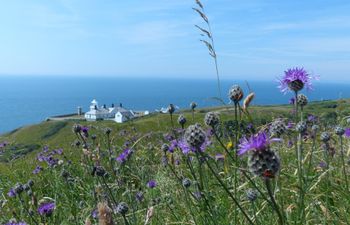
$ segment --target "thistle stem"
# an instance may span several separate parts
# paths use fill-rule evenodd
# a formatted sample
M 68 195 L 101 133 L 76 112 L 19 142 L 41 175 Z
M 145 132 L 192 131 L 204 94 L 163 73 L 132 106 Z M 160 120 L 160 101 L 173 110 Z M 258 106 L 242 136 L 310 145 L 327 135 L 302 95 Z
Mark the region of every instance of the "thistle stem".
M 237 200 L 232 194 L 229 190 L 228 188 L 217 174 L 214 170 L 206 158 L 205 161 L 209 169 L 226 192 L 233 201 L 235 204 L 243 214 L 246 218 L 249 223 L 249 224 L 254 225 L 254 224 L 250 218 L 242 207 Z M 204 156 L 203 153 L 199 153 L 203 156 Z
M 272 190 L 270 182 L 270 179 L 266 178 L 267 179 L 263 179 L 265 180 L 265 184 L 270 198 L 272 203 L 272 205 L 277 214 L 279 218 L 279 224 L 282 225 L 284 224 L 284 219 L 278 205 L 275 200 Z
M 344 156 L 343 140 L 342 136 L 339 137 L 340 141 L 340 145 L 341 149 L 340 149 L 342 161 L 343 171 L 344 178 L 346 183 L 346 190 L 349 191 L 349 187 L 348 182 L 346 170 Z

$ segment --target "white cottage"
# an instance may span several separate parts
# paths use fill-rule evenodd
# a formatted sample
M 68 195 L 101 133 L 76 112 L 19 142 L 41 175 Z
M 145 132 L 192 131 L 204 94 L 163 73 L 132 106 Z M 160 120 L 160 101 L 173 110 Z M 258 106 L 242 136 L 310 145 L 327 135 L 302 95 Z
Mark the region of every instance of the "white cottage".
M 121 106 L 119 107 L 117 107 L 116 110 L 115 118 L 115 122 L 120 123 L 122 123 L 134 118 L 135 116 L 134 112 L 132 110 L 128 110 L 124 108 Z
M 135 116 L 134 112 L 130 110 L 124 109 L 120 103 L 120 107 L 115 107 L 112 103 L 112 106 L 108 108 L 104 104 L 102 108 L 98 106 L 98 102 L 94 99 L 91 103 L 89 111 L 85 113 L 85 119 L 89 121 L 104 120 L 113 120 L 118 123 L 122 123 L 134 118 Z

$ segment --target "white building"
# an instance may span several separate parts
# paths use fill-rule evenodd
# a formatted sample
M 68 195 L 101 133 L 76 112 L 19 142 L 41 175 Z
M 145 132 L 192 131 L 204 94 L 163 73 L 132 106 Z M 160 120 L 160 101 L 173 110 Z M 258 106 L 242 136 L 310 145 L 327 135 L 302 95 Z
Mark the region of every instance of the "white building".
M 94 99 L 91 103 L 89 111 L 85 113 L 85 119 L 89 121 L 104 120 L 113 120 L 118 123 L 122 123 L 134 118 L 135 114 L 130 110 L 128 110 L 122 107 L 122 105 L 121 104 L 118 108 L 113 105 L 107 109 L 106 105 L 103 105 L 103 107 L 99 107 L 98 102 Z

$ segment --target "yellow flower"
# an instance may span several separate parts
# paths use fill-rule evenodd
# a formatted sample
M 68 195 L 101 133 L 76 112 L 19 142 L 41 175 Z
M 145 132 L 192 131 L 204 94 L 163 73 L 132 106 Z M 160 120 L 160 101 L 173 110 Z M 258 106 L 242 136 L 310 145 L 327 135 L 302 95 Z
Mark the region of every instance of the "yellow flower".
M 228 142 L 226 146 L 228 148 L 226 149 L 231 149 L 233 146 L 233 144 L 231 140 L 230 142 Z

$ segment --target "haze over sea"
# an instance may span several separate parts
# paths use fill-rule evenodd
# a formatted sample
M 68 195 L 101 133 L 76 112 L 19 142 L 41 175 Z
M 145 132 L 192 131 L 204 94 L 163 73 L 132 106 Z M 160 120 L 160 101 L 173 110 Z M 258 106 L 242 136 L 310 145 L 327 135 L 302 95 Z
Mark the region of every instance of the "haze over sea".
M 173 103 L 183 109 L 188 107 L 190 102 L 194 101 L 198 103 L 199 107 L 214 106 L 220 104 L 216 101 L 209 98 L 217 96 L 217 84 L 215 79 L 211 80 L 145 78 L 123 78 L 101 77 L 85 77 L 19 76 L 0 76 L 0 82 L 1 86 L 0 91 L 0 133 L 8 132 L 19 127 L 35 123 L 45 120 L 49 116 L 73 113 L 77 112 L 77 106 L 83 107 L 83 111 L 87 111 L 92 99 L 97 99 L 100 105 L 105 104 L 107 105 L 123 103 L 124 107 L 131 109 L 154 111 L 162 107 L 166 107 L 169 103 Z M 253 104 L 258 105 L 281 104 L 287 104 L 292 94 L 282 95 L 276 87 L 278 82 L 272 81 L 248 81 L 250 88 L 257 94 Z M 349 84 L 343 83 L 343 84 L 315 82 L 315 90 L 311 92 L 305 92 L 310 100 L 316 100 L 337 99 L 341 97 L 350 98 L 350 93 Z M 234 84 L 239 84 L 245 89 L 245 93 L 249 92 L 245 81 L 233 80 L 222 80 L 222 92 L 224 100 L 228 102 L 226 95 L 230 86 Z

